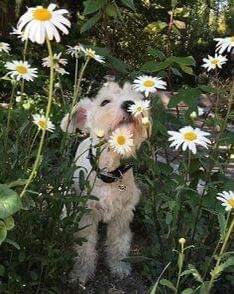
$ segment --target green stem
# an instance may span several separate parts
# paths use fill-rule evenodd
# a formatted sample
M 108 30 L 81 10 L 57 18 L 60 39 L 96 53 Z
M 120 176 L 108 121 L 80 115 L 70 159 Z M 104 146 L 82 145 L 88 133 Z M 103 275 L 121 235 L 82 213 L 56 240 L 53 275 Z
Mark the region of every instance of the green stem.
M 23 61 L 27 60 L 26 59 L 26 56 L 28 44 L 28 39 L 25 40 L 25 41 L 23 53 Z
M 48 119 L 49 117 L 51 107 L 53 98 L 53 91 L 54 73 L 53 58 L 53 54 L 50 41 L 49 41 L 47 37 L 46 39 L 50 60 L 51 64 L 50 71 L 50 77 L 49 90 L 48 99 L 45 117 Z M 27 181 L 20 195 L 20 197 L 23 197 L 26 191 L 37 171 L 40 161 L 42 150 L 44 143 L 46 131 L 46 129 L 42 129 L 42 134 L 37 153 L 36 158 L 34 163 L 33 168 Z
M 217 260 L 216 264 L 214 268 L 215 270 L 218 266 L 219 268 L 219 265 L 221 261 L 227 245 L 227 243 L 234 227 L 234 217 L 233 219 L 226 235 L 221 249 L 218 257 Z M 209 293 L 213 285 L 214 281 L 216 277 L 216 276 L 214 273 L 211 277 L 208 287 L 208 293 Z
M 179 286 L 181 277 L 181 273 L 183 268 L 184 256 L 184 243 L 181 243 L 181 252 L 179 253 L 178 262 L 179 269 L 178 274 L 176 285 L 175 293 L 178 293 Z M 181 263 L 179 259 L 181 258 Z
M 36 132 L 35 136 L 34 136 L 31 144 L 29 148 L 29 152 L 28 150 L 27 154 L 31 154 L 32 149 L 34 145 L 36 139 L 40 131 L 39 128 Z M 29 158 L 30 157 L 27 157 L 24 168 L 26 170 L 28 164 Z
M 75 73 L 74 84 L 74 88 L 73 99 L 75 99 L 75 96 L 77 87 L 78 73 L 78 57 L 76 58 L 75 67 Z
M 8 136 L 10 125 L 11 114 L 13 105 L 13 99 L 15 91 L 17 84 L 14 84 L 12 88 L 11 96 L 10 98 L 10 102 L 8 107 L 8 111 L 7 122 L 6 131 L 5 138 L 4 147 L 7 148 Z
M 220 133 L 219 131 L 218 135 L 216 139 L 216 142 L 214 146 L 214 150 L 215 149 L 217 150 L 219 146 L 219 141 L 225 130 L 227 126 L 227 124 L 231 110 L 233 102 L 234 94 L 234 78 L 232 82 L 232 87 L 231 87 L 229 99 L 228 103 L 228 107 L 227 112 L 222 125 L 221 128 Z
M 220 244 L 221 244 L 222 241 L 223 243 L 223 236 L 222 234 L 211 256 L 208 263 L 207 268 L 203 276 L 203 280 L 204 280 L 206 276 L 209 269 L 211 263 L 214 257 L 215 256 Z M 225 225 L 225 229 L 224 227 L 223 233 L 225 236 L 227 226 L 228 224 L 231 213 L 231 209 L 228 214 L 227 219 Z
M 75 82 L 74 89 L 74 93 L 71 107 L 69 112 L 68 119 L 68 123 L 66 129 L 64 138 L 64 142 L 62 142 L 60 150 L 63 155 L 64 149 L 64 148 L 67 144 L 67 131 L 71 122 L 72 114 L 73 109 L 75 105 L 78 101 L 77 100 L 78 95 L 79 97 L 80 91 L 80 87 L 83 76 L 86 68 L 90 59 L 91 58 L 87 58 L 81 69 L 78 80 L 79 81 Z M 77 76 L 78 74 L 78 63 L 77 65 Z M 76 76 L 76 73 L 75 74 Z

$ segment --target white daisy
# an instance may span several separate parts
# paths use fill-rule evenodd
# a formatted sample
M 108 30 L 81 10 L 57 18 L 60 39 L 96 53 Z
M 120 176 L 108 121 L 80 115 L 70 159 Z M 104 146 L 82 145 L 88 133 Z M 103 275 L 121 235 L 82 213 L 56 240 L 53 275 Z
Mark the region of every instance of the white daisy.
M 221 69 L 223 64 L 225 64 L 227 60 L 227 58 L 225 56 L 219 55 L 216 53 L 214 57 L 213 57 L 209 55 L 208 54 L 208 58 L 203 58 L 203 62 L 205 63 L 201 66 L 207 69 L 207 71 L 209 71 L 213 69 L 219 68 Z
M 132 134 L 125 128 L 122 127 L 115 130 L 110 137 L 109 141 L 108 141 L 112 149 L 117 153 L 121 155 L 124 155 L 130 152 L 132 147 L 133 147 L 133 143 Z
M 27 38 L 23 31 L 20 31 L 19 29 L 12 27 L 12 32 L 9 33 L 12 35 L 16 35 L 18 39 L 20 39 L 22 42 L 26 40 Z
M 73 47 L 68 45 L 67 44 L 68 49 L 66 50 L 66 54 L 69 55 L 71 55 L 73 57 L 78 58 L 81 52 L 84 52 L 84 47 L 80 44 L 74 46 Z
M 224 206 L 226 211 L 231 211 L 229 210 L 234 209 L 234 192 L 232 191 L 226 192 L 228 191 L 224 191 L 221 193 L 216 194 L 222 197 L 217 197 L 217 199 L 223 202 L 221 205 Z
M 11 49 L 10 50 L 10 45 L 9 44 L 4 42 L 0 42 L 0 52 L 4 52 L 9 54 L 9 52 Z
M 19 31 L 23 30 L 25 35 L 33 42 L 37 42 L 39 44 L 44 44 L 46 37 L 50 40 L 54 39 L 58 42 L 60 42 L 60 37 L 58 29 L 63 32 L 61 33 L 68 34 L 68 30 L 67 27 L 70 28 L 71 24 L 69 20 L 62 15 L 68 13 L 68 11 L 64 9 L 55 10 L 56 6 L 55 4 L 50 4 L 47 9 L 42 6 L 39 6 L 28 8 L 27 12 L 20 18 L 17 27 Z
M 53 57 L 53 66 L 55 70 L 56 71 L 62 75 L 65 74 L 69 74 L 59 65 L 61 65 L 65 66 L 67 63 L 67 59 L 61 58 L 61 53 L 62 55 L 61 51 L 59 54 L 54 54 Z M 45 67 L 51 67 L 51 60 L 49 56 L 47 57 L 42 59 L 42 65 Z
M 55 127 L 55 126 L 51 121 L 48 117 L 47 119 L 43 114 L 36 114 L 32 115 L 33 117 L 33 122 L 36 126 L 37 125 L 39 130 L 46 130 L 52 132 L 54 131 Z
M 141 92 L 145 92 L 145 93 L 146 98 L 149 94 L 150 93 L 154 93 L 158 90 L 156 89 L 166 89 L 166 82 L 161 80 L 161 78 L 144 75 L 142 76 L 140 76 L 136 79 L 135 79 L 133 83 L 134 83 L 133 88 L 137 91 Z
M 143 114 L 147 111 L 149 110 L 150 106 L 150 101 L 148 100 L 141 100 L 143 101 L 139 100 L 141 101 L 137 101 L 132 105 L 128 108 L 128 111 L 132 113 L 134 116 L 138 116 L 139 114 Z
M 231 37 L 221 38 L 215 38 L 214 40 L 218 42 L 216 45 L 216 51 L 220 53 L 221 55 L 226 49 L 228 53 L 229 52 L 230 52 L 233 47 L 234 49 L 234 36 L 229 36 Z
M 193 154 L 196 154 L 197 148 L 196 150 L 196 145 L 200 145 L 208 149 L 207 144 L 211 143 L 209 139 L 205 137 L 211 135 L 207 132 L 205 132 L 198 128 L 194 128 L 190 126 L 188 126 L 181 128 L 178 132 L 174 131 L 168 131 L 168 133 L 171 137 L 168 140 L 173 142 L 170 144 L 170 148 L 175 146 L 176 150 L 182 145 L 182 149 L 184 152 L 187 148 L 192 151 Z
M 37 69 L 35 68 L 31 68 L 30 64 L 26 61 L 14 61 L 10 62 L 5 63 L 5 67 L 9 70 L 11 71 L 6 74 L 11 76 L 11 78 L 16 78 L 16 80 L 24 79 L 25 80 L 29 81 L 33 81 L 36 76 L 37 78 Z
M 105 63 L 105 59 L 104 57 L 97 54 L 96 53 L 95 51 L 90 48 L 81 48 L 81 49 L 83 52 L 85 56 L 85 57 L 89 58 L 93 58 L 94 59 L 98 62 L 101 63 Z

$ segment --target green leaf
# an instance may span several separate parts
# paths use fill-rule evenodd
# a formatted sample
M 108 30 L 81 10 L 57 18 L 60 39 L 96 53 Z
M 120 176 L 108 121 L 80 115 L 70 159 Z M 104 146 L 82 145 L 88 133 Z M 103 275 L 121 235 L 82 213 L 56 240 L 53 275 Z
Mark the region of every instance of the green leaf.
M 121 0 L 122 4 L 130 8 L 130 9 L 135 10 L 134 1 L 132 0 Z
M 226 261 L 219 265 L 219 267 L 220 273 L 226 269 L 227 268 L 234 265 L 234 256 L 230 257 L 226 260 Z
M 98 13 L 93 16 L 85 22 L 82 26 L 80 30 L 80 33 L 83 33 L 89 30 L 99 21 L 101 17 L 101 13 L 98 12 Z
M 3 219 L 4 219 L 12 215 L 16 212 L 22 208 L 22 203 L 20 198 L 18 194 L 7 186 L 7 185 L 0 184 L 0 218 Z
M 127 73 L 129 69 L 129 65 L 126 64 L 121 60 L 117 58 L 112 56 L 108 56 L 107 59 L 108 59 L 108 63 L 110 64 L 117 70 L 124 73 Z
M 176 95 L 172 96 L 168 105 L 168 107 L 172 107 L 176 106 L 179 102 L 183 101 L 186 104 L 191 107 L 195 107 L 193 106 L 197 105 L 197 99 L 201 92 L 199 88 L 189 88 L 185 89 L 180 89 Z
M 173 22 L 178 29 L 185 29 L 186 27 L 186 26 L 185 22 L 178 20 L 174 20 Z
M 7 243 L 11 245 L 17 249 L 18 250 L 20 250 L 21 249 L 18 243 L 10 239 L 6 238 L 5 241 L 5 243 Z
M 166 58 L 165 54 L 161 51 L 157 49 L 151 48 L 153 47 L 148 47 L 147 49 L 147 53 L 154 57 L 161 59 L 159 60 L 164 60 Z
M 221 142 L 225 144 L 229 144 L 234 145 L 234 133 L 230 132 L 226 132 L 220 139 L 220 143 Z
M 176 289 L 172 282 L 166 279 L 162 279 L 161 281 L 160 279 L 160 284 L 169 288 L 174 291 L 176 291 Z
M 166 68 L 171 65 L 171 63 L 167 61 L 159 62 L 153 61 L 149 61 L 147 62 L 142 66 L 140 70 L 142 71 L 157 72 L 161 70 Z
M 193 75 L 193 69 L 192 68 L 182 64 L 181 63 L 180 67 L 182 71 L 190 75 Z
M 179 70 L 173 67 L 171 67 L 171 69 L 174 75 L 176 75 L 180 77 L 182 77 L 182 75 L 179 71 Z
M 108 3 L 105 9 L 106 14 L 110 17 L 117 17 L 118 15 L 118 9 L 116 5 L 109 3 Z
M 210 86 L 204 85 L 200 85 L 198 86 L 203 92 L 210 93 L 216 93 L 216 89 Z
M 15 224 L 14 225 L 14 220 L 12 216 L 10 216 L 8 217 L 3 220 L 6 226 L 7 230 L 10 230 L 14 228 Z
M 194 290 L 192 288 L 188 288 L 184 290 L 180 293 L 183 294 L 190 294 L 194 293 Z
M 196 62 L 195 61 L 193 57 L 191 56 L 177 57 L 179 56 L 172 56 L 167 59 L 171 62 L 174 62 L 180 65 L 186 65 L 188 66 L 195 65 Z
M 145 31 L 149 33 L 160 33 L 163 29 L 167 27 L 169 25 L 166 22 L 158 21 L 157 22 L 153 22 L 148 24 L 145 28 Z
M 84 8 L 85 6 L 83 13 L 85 15 L 87 15 L 95 12 L 101 9 L 105 5 L 107 1 L 105 0 L 88 0 L 84 1 Z
M 7 234 L 7 229 L 5 223 L 2 221 L 0 221 L 0 246 L 6 238 Z
M 20 186 L 24 186 L 27 182 L 29 180 L 25 179 L 19 179 L 17 180 L 9 183 L 6 185 L 10 188 Z

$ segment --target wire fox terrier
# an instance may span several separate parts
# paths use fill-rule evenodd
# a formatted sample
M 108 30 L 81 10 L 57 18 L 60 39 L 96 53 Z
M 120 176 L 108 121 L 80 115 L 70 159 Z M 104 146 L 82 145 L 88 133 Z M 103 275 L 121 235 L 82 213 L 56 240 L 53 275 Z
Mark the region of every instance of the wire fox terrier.
M 98 200 L 91 199 L 87 201 L 88 212 L 82 218 L 80 222 L 80 228 L 84 228 L 77 233 L 77 235 L 88 240 L 80 246 L 75 244 L 75 249 L 77 253 L 74 266 L 70 276 L 72 282 L 79 281 L 85 283 L 93 276 L 96 268 L 97 254 L 96 248 L 98 237 L 98 223 L 101 221 L 107 224 L 106 251 L 107 259 L 107 263 L 112 273 L 121 277 L 129 274 L 131 269 L 127 262 L 122 261 L 129 253 L 132 234 L 130 228 L 130 223 L 133 218 L 133 214 L 135 207 L 139 200 L 140 192 L 135 182 L 132 168 L 128 165 L 121 165 L 122 156 L 115 152 L 104 143 L 98 162 L 98 166 L 93 164 L 92 155 L 96 153 L 94 147 L 100 140 L 95 133 L 95 129 L 100 129 L 104 131 L 104 138 L 107 142 L 112 132 L 122 126 L 131 132 L 134 146 L 126 156 L 127 157 L 134 155 L 136 150 L 148 136 L 148 127 L 141 122 L 141 118 L 133 115 L 129 112 L 129 107 L 137 101 L 141 101 L 144 97 L 132 89 L 132 87 L 129 83 L 125 83 L 122 89 L 116 82 L 109 82 L 100 89 L 97 95 L 94 99 L 84 98 L 75 106 L 70 116 L 67 114 L 63 119 L 61 123 L 62 130 L 71 133 L 75 132 L 77 128 L 89 133 L 89 137 L 79 144 L 76 154 L 75 161 L 77 168 L 74 174 L 74 188 L 79 194 L 79 174 L 82 168 L 91 186 L 93 186 L 92 193 Z

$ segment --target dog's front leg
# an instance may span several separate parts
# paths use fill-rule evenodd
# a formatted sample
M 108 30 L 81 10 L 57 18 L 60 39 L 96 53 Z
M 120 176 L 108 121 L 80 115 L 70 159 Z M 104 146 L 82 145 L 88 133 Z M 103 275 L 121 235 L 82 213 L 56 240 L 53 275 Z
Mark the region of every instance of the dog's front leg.
M 97 255 L 96 248 L 97 240 L 98 236 L 97 231 L 98 221 L 92 213 L 90 213 L 82 217 L 80 224 L 80 228 L 84 228 L 78 232 L 78 237 L 88 240 L 80 246 L 75 244 L 75 249 L 77 256 L 75 259 L 75 263 L 72 270 L 70 274 L 70 282 L 73 283 L 79 281 L 85 284 L 89 278 L 91 278 L 95 272 Z
M 130 228 L 130 223 L 133 217 L 133 213 L 132 210 L 124 210 L 124 211 L 108 223 L 107 232 L 106 248 L 107 252 L 107 262 L 110 269 L 113 274 L 118 276 L 123 277 L 130 274 L 131 269 L 130 265 L 126 262 L 122 261 L 122 259 L 126 258 L 129 252 L 131 243 L 132 235 Z

